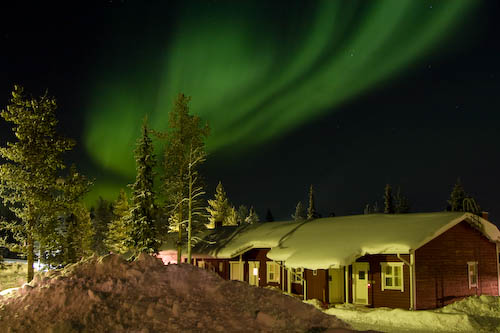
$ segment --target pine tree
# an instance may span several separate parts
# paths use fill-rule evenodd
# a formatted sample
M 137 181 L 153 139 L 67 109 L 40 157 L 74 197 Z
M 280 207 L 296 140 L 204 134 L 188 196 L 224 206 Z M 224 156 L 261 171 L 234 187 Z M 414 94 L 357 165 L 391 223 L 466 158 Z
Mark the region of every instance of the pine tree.
M 169 229 L 178 232 L 177 250 L 178 262 L 181 261 L 183 237 L 181 221 L 184 221 L 187 214 L 185 202 L 186 194 L 188 191 L 188 183 L 187 176 L 189 160 L 189 154 L 191 149 L 205 149 L 204 140 L 209 136 L 209 129 L 208 125 L 202 126 L 200 118 L 189 114 L 189 102 L 191 98 L 183 94 L 179 94 L 174 102 L 174 106 L 172 110 L 169 114 L 169 120 L 167 132 L 163 133 L 157 133 L 158 137 L 166 139 L 163 168 L 164 172 L 162 188 L 166 198 L 165 210 L 167 211 L 169 216 L 168 220 L 173 223 Z
M 252 205 L 249 212 L 249 214 L 245 220 L 245 222 L 249 224 L 253 224 L 259 222 L 260 220 L 258 216 L 253 207 Z
M 268 209 L 266 215 L 266 221 L 269 222 L 273 222 L 274 220 L 274 218 L 270 209 Z
M 315 204 L 314 196 L 314 192 L 312 184 L 310 185 L 309 196 L 309 206 L 307 212 L 307 219 L 310 220 L 314 219 L 318 217 L 318 215 L 316 211 Z
M 305 220 L 307 216 L 306 217 L 306 213 L 301 201 L 299 201 L 296 206 L 294 215 L 293 213 L 292 216 L 292 218 L 296 221 L 298 221 Z
M 225 220 L 226 220 L 229 212 L 229 208 L 230 208 L 226 194 L 224 190 L 221 182 L 219 182 L 216 188 L 215 200 L 208 200 L 209 205 L 206 209 L 209 215 L 208 218 L 209 222 L 206 226 L 207 228 L 212 229 L 216 228 L 217 225 L 223 225 Z
M 248 207 L 244 205 L 240 205 L 238 208 L 237 213 L 237 223 L 239 224 L 241 224 L 246 221 L 245 220 L 249 213 Z
M 465 198 L 466 198 L 466 194 L 461 182 L 460 178 L 458 178 L 456 183 L 450 195 L 450 199 L 447 201 L 451 208 L 451 211 L 464 211 L 463 203 Z
M 392 194 L 392 188 L 390 184 L 386 184 L 385 188 L 384 197 L 384 213 L 389 214 L 394 214 L 394 206 Z
M 146 119 L 142 125 L 141 136 L 137 141 L 135 152 L 136 168 L 136 180 L 134 184 L 129 185 L 132 189 L 132 204 L 126 224 L 130 227 L 128 237 L 125 245 L 133 251 L 133 257 L 137 257 L 141 253 L 157 253 L 160 245 L 159 237 L 156 226 L 156 214 L 154 186 L 154 170 L 155 163 L 154 149 L 147 125 Z
M 60 173 L 65 167 L 62 157 L 63 153 L 74 148 L 75 142 L 60 136 L 56 132 L 57 121 L 55 113 L 57 108 L 55 98 L 49 97 L 47 93 L 38 98 L 30 98 L 25 95 L 22 87 L 14 86 L 10 103 L 1 113 L 4 120 L 14 125 L 12 129 L 17 141 L 13 143 L 9 142 L 6 147 L 0 148 L 0 155 L 6 162 L 0 165 L 0 196 L 20 220 L 20 224 L 10 221 L 3 221 L 2 226 L 12 232 L 17 244 L 9 244 L 9 248 L 14 251 L 21 252 L 27 256 L 28 266 L 27 281 L 31 281 L 34 275 L 34 243 L 42 238 L 50 239 L 51 235 L 46 233 L 55 233 L 54 229 L 45 228 L 43 224 L 52 219 L 59 204 L 55 197 L 60 195 L 57 182 Z
M 127 222 L 129 219 L 130 209 L 128 197 L 124 189 L 121 189 L 118 197 L 113 206 L 113 218 L 110 224 L 109 223 L 105 242 L 106 248 L 114 253 L 125 254 L 129 249 L 125 244 L 128 236 L 131 232 Z

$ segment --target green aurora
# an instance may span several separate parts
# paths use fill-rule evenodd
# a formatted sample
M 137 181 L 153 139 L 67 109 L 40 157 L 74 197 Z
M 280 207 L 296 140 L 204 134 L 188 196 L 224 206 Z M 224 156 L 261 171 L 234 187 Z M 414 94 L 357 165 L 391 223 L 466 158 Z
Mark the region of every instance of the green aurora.
M 106 198 L 114 198 L 119 187 L 136 175 L 132 152 L 142 119 L 148 113 L 152 129 L 165 130 L 174 95 L 182 92 L 192 97 L 191 110 L 210 123 L 211 135 L 207 143 L 209 152 L 237 153 L 261 145 L 329 112 L 334 112 L 343 103 L 382 84 L 443 45 L 469 14 L 475 2 L 464 0 L 442 1 L 387 0 L 379 1 L 325 1 L 287 2 L 287 9 L 282 2 L 260 6 L 249 2 L 191 2 L 172 13 L 173 20 L 167 24 L 147 26 L 136 19 L 130 23 L 119 17 L 121 26 L 129 25 L 132 35 L 123 34 L 105 50 L 101 68 L 95 68 L 89 86 L 89 96 L 84 127 L 84 147 L 96 166 L 116 178 L 97 179 L 94 192 Z M 162 16 L 170 8 L 153 8 L 145 20 Z

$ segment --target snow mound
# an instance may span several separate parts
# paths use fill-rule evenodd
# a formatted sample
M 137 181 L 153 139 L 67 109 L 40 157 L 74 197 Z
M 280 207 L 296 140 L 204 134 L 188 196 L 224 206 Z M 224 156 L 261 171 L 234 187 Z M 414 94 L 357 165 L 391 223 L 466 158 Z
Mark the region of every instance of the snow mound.
M 472 320 L 479 329 L 484 329 L 490 332 L 500 332 L 500 297 L 494 296 L 480 295 L 482 296 L 472 296 L 465 298 L 461 301 L 455 302 L 440 309 L 435 312 L 453 314 L 465 314 Z
M 222 332 L 352 332 L 348 325 L 333 316 L 327 315 L 293 297 L 262 288 L 250 286 L 241 282 L 224 280 L 214 273 L 186 264 L 165 266 L 160 259 L 145 255 L 130 263 L 116 255 L 93 257 L 60 270 L 39 274 L 32 282 L 5 296 L 0 296 L 0 332 Z

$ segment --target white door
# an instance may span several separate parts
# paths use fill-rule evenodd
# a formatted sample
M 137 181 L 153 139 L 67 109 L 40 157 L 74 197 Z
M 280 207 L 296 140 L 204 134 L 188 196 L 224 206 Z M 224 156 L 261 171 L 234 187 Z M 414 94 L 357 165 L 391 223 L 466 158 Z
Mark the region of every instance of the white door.
M 368 279 L 369 263 L 353 263 L 352 280 L 353 278 L 353 303 L 357 304 L 361 304 L 368 305 Z
M 250 285 L 259 286 L 259 266 L 260 262 L 258 261 L 248 261 L 249 267 L 249 280 L 248 280 Z
M 342 268 L 328 269 L 329 297 L 329 303 L 340 303 L 344 302 L 344 276 Z

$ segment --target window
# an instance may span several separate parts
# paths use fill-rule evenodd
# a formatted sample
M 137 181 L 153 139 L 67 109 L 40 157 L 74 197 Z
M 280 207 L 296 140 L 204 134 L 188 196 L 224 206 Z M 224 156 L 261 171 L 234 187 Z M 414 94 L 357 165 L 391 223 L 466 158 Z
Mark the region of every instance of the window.
M 291 277 L 291 282 L 294 283 L 302 283 L 303 277 L 303 269 L 301 268 L 292 268 L 291 271 L 292 272 Z
M 199 260 L 197 263 L 197 266 L 200 268 L 204 269 L 205 267 L 205 262 L 203 260 Z
M 317 275 L 317 270 L 316 269 L 312 271 L 314 277 L 315 276 Z
M 280 266 L 276 263 L 271 261 L 267 261 L 269 262 L 266 262 L 267 268 L 267 282 L 280 282 Z
M 477 287 L 478 279 L 478 262 L 469 262 L 467 263 L 468 267 L 468 279 L 469 289 L 474 288 L 472 287 Z
M 219 272 L 223 272 L 224 270 L 224 263 L 223 262 L 219 262 Z
M 402 292 L 404 291 L 403 272 L 403 263 L 393 262 L 395 263 L 381 263 L 381 287 L 382 291 L 387 289 L 390 290 L 399 290 Z
M 243 281 L 243 262 L 240 263 L 239 261 L 231 261 L 230 264 L 230 279 L 233 280 Z

